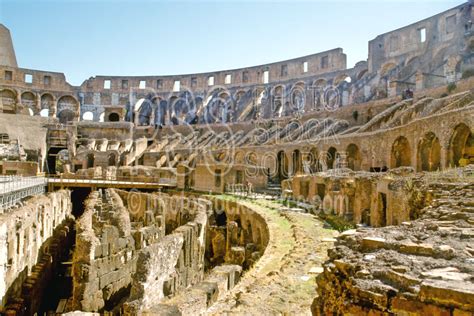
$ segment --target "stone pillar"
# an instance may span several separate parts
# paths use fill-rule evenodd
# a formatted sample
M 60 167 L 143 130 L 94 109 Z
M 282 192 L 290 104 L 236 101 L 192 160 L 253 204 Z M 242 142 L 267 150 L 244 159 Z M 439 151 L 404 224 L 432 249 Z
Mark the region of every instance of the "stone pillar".
M 288 165 L 287 170 L 288 168 L 288 176 L 289 178 L 295 175 L 295 172 L 293 164 L 293 151 L 288 152 L 290 153 L 286 152 L 285 153 L 286 158 L 287 156 Z
M 395 97 L 397 95 L 397 91 L 398 83 L 394 81 L 389 81 L 388 96 L 389 97 Z
M 41 110 L 41 95 L 40 93 L 36 93 L 36 111 L 35 115 L 39 115 L 39 113 Z
M 416 74 L 416 85 L 415 87 L 417 91 L 419 91 L 423 89 L 424 87 L 425 76 L 424 75 L 421 71 L 418 71 Z

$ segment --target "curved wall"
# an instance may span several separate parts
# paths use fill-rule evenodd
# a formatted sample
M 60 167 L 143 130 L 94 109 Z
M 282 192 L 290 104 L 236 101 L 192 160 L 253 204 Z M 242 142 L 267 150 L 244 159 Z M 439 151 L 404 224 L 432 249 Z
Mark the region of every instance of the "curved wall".
M 368 60 L 357 63 L 354 68 L 346 69 L 346 57 L 341 48 L 280 62 L 246 68 L 219 71 L 197 74 L 162 76 L 97 76 L 86 80 L 80 87 L 72 87 L 67 83 L 63 74 L 0 66 L 0 88 L 3 111 L 10 113 L 38 114 L 42 109 L 49 109 L 49 116 L 57 117 L 64 122 L 81 119 L 91 119 L 95 121 L 127 120 L 138 125 L 166 125 L 248 121 L 256 119 L 298 115 L 309 112 L 398 95 L 407 89 L 418 90 L 434 87 L 458 80 L 466 70 L 472 69 L 471 55 L 473 38 L 470 21 L 473 17 L 471 4 L 469 2 L 407 26 L 378 36 L 370 42 Z M 32 80 L 26 80 L 26 74 L 32 75 Z

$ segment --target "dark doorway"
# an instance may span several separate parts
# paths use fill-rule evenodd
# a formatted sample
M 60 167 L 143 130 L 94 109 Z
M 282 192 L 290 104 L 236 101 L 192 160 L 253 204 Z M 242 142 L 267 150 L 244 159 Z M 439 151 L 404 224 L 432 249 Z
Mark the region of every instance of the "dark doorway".
M 116 113 L 113 113 L 109 114 L 109 121 L 112 122 L 118 122 L 120 120 L 120 116 Z
M 380 218 L 380 226 L 382 226 L 382 227 L 387 225 L 387 198 L 385 193 L 379 193 L 379 197 L 378 201 L 379 205 L 378 206 Z
M 336 148 L 332 147 L 331 146 L 328 150 L 327 155 L 327 167 L 328 169 L 332 169 L 335 167 L 334 164 L 336 160 L 337 151 Z
M 69 122 L 74 121 L 75 117 L 75 115 L 73 111 L 71 110 L 64 110 L 59 113 L 58 114 L 57 116 L 61 124 L 66 124 Z
M 84 202 L 87 198 L 91 192 L 91 188 L 71 188 L 72 192 L 71 194 L 72 208 L 72 214 L 76 217 L 74 218 L 79 218 L 82 214 L 84 210 Z
M 93 168 L 94 166 L 94 155 L 92 154 L 88 154 L 87 157 L 87 168 Z
M 280 151 L 277 155 L 278 163 L 278 177 L 280 181 L 287 179 L 288 175 L 288 161 L 284 151 Z
M 59 152 L 60 151 L 67 148 L 61 147 L 52 147 L 48 150 L 47 161 L 47 173 L 50 174 L 56 174 L 56 166 L 57 156 Z

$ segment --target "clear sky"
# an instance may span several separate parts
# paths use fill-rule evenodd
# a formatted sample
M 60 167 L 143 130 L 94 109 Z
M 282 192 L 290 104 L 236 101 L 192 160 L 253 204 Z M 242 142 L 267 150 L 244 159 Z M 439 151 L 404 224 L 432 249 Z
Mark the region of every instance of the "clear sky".
M 353 67 L 356 62 L 367 59 L 369 41 L 379 34 L 404 26 L 448 9 L 464 2 L 451 0 L 419 0 L 313 1 L 162 1 L 139 0 L 119 1 L 82 1 L 0 0 L 0 22 L 8 27 L 12 34 L 19 67 L 62 72 L 71 84 L 78 85 L 91 76 L 100 75 L 161 75 L 194 73 L 245 67 L 294 58 L 342 46 L 348 58 L 348 67 Z

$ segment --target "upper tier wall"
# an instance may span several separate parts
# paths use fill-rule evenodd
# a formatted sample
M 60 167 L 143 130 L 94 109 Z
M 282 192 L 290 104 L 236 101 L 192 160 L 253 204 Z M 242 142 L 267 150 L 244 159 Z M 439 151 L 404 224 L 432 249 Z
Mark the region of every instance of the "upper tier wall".
M 3 103 L 3 112 L 28 114 L 28 107 L 35 116 L 43 109 L 49 109 L 49 116 L 54 116 L 65 122 L 82 118 L 87 113 L 95 121 L 103 120 L 110 121 L 124 120 L 124 110 L 129 110 L 126 119 L 139 125 L 165 125 L 187 123 L 195 120 L 199 123 L 208 123 L 236 121 L 248 121 L 262 115 L 269 117 L 268 112 L 255 115 L 253 107 L 270 112 L 268 104 L 273 102 L 274 114 L 278 116 L 290 116 L 300 112 L 312 111 L 322 103 L 334 102 L 334 93 L 339 106 L 399 95 L 408 88 L 418 91 L 457 81 L 466 71 L 473 68 L 472 55 L 474 49 L 472 31 L 473 11 L 471 1 L 410 25 L 378 36 L 370 42 L 368 60 L 357 63 L 354 68 L 347 69 L 346 56 L 340 48 L 289 60 L 252 67 L 195 74 L 160 76 L 97 76 L 86 80 L 80 87 L 73 87 L 66 82 L 64 74 L 0 66 L 0 108 Z M 161 102 L 152 104 L 155 113 L 137 113 L 141 106 L 140 99 L 155 94 Z M 212 102 L 211 98 L 220 93 L 216 88 L 227 91 L 226 95 L 231 96 L 232 119 L 228 118 L 228 102 Z M 293 94 L 295 87 L 303 87 L 303 105 L 300 101 L 301 97 Z M 214 122 L 204 116 L 220 116 Z M 171 111 L 171 107 L 179 107 L 179 111 L 186 112 Z M 270 99 L 283 96 L 283 101 Z M 183 101 L 189 110 L 183 111 Z M 217 109 L 208 109 L 208 103 Z M 278 89 L 283 84 L 283 92 Z M 176 106 L 176 99 L 181 99 Z

